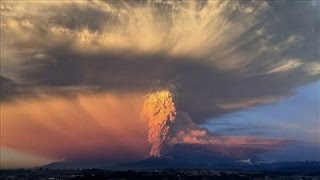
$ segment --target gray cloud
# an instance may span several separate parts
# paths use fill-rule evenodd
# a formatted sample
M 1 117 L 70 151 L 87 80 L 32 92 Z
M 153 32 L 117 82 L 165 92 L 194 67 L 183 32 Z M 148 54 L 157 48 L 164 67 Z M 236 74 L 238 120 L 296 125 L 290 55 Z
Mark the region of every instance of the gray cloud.
M 190 1 L 184 2 L 153 2 L 141 1 L 137 2 L 107 1 L 56 3 L 48 5 L 44 3 L 20 3 L 14 4 L 7 1 L 1 5 L 4 12 L 1 28 L 3 35 L 3 53 L 1 64 L 1 75 L 13 79 L 16 83 L 24 82 L 23 91 L 17 91 L 1 83 L 2 100 L 6 100 L 16 94 L 37 95 L 31 91 L 42 88 L 51 89 L 50 93 L 61 92 L 69 87 L 77 87 L 62 94 L 68 94 L 83 89 L 98 92 L 113 90 L 127 92 L 139 91 L 146 92 L 167 87 L 174 84 L 177 97 L 178 108 L 188 113 L 197 124 L 209 118 L 248 107 L 276 101 L 291 95 L 294 88 L 319 79 L 319 16 L 319 3 L 277 2 L 204 2 L 198 3 Z

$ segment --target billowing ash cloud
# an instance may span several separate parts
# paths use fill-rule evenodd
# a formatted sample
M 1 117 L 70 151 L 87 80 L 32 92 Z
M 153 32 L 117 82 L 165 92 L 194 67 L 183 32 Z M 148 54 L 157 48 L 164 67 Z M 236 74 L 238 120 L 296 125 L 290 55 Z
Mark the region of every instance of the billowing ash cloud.
M 170 125 L 175 121 L 176 116 L 176 112 L 175 105 L 173 99 L 173 95 L 170 91 L 164 90 L 165 91 L 154 92 L 156 93 L 149 94 L 145 101 L 143 106 L 142 113 L 143 117 L 149 119 L 148 141 L 153 145 L 150 152 L 150 156 L 159 157 L 164 154 L 164 149 L 166 144 L 170 129 Z
M 176 137 L 175 143 L 187 143 L 186 139 L 176 135 L 184 133 L 187 138 L 193 130 L 200 130 L 197 126 L 210 118 L 254 106 L 278 101 L 291 95 L 293 89 L 307 83 L 319 80 L 319 2 L 233 1 L 113 1 L 35 2 L 19 2 L 1 1 L 2 20 L 1 27 L 2 37 L 1 76 L 15 86 L 1 84 L 1 90 L 5 89 L 5 94 L 1 96 L 2 102 L 26 96 L 36 97 L 40 94 L 54 95 L 58 94 L 68 96 L 74 93 L 88 92 L 101 93 L 110 92 L 146 94 L 153 91 L 146 103 L 159 97 L 158 93 L 174 83 L 175 95 L 174 102 L 171 102 L 171 95 L 167 95 L 168 101 L 159 100 L 160 104 L 172 103 L 177 110 L 175 120 L 169 133 L 158 133 L 153 137 L 151 132 L 167 129 L 172 120 L 166 116 L 174 116 L 172 110 L 166 111 L 163 118 L 159 115 L 159 123 L 147 115 L 150 121 L 149 140 L 155 149 L 164 145 L 162 140 L 168 137 Z M 199 138 L 212 143 L 210 135 Z M 158 156 L 161 152 L 151 150 L 151 155 Z M 155 107 L 150 112 L 157 111 L 159 107 Z
M 177 104 L 197 122 L 225 113 L 260 104 L 273 102 L 288 96 L 293 88 L 319 79 L 319 41 L 319 20 L 318 11 L 319 3 L 276 2 L 192 1 L 181 2 L 173 1 L 148 1 L 131 2 L 121 1 L 117 2 L 109 1 L 46 3 L 37 2 L 17 3 L 6 1 L 2 3 L 3 19 L 1 27 L 3 40 L 2 47 L 1 75 L 36 88 L 42 87 L 51 89 L 65 87 L 96 87 L 93 89 L 103 91 L 114 90 L 128 92 L 161 89 L 172 83 L 177 86 L 178 98 Z
M 175 102 L 174 93 L 169 90 L 163 90 L 151 93 L 146 96 L 144 102 L 141 115 L 149 121 L 148 140 L 152 147 L 151 148 L 149 155 L 153 157 L 160 157 L 171 153 L 172 149 L 176 149 L 175 145 L 183 144 L 204 147 L 210 151 L 227 157 L 240 158 L 247 158 L 258 152 L 262 152 L 276 149 L 278 146 L 294 142 L 293 141 L 282 139 L 265 139 L 253 137 L 240 136 L 236 137 L 219 137 L 209 133 L 206 129 L 199 128 L 186 112 L 177 109 Z

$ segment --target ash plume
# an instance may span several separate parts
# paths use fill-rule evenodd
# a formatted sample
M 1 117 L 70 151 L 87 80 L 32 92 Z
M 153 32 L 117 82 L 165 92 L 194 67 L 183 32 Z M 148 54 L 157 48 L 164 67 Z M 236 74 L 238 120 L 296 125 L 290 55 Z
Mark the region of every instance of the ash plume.
M 94 154 L 90 146 L 100 150 L 103 155 L 114 157 L 113 151 L 122 154 L 117 149 L 123 150 L 123 155 L 127 157 L 128 151 L 141 157 L 148 153 L 147 133 L 151 148 L 150 156 L 160 156 L 168 152 L 167 145 L 186 144 L 210 147 L 215 150 L 220 149 L 224 154 L 228 145 L 236 142 L 238 146 L 233 146 L 232 151 L 239 152 L 238 145 L 250 152 L 257 150 L 249 147 L 265 149 L 266 144 L 259 145 L 260 139 L 254 141 L 249 138 L 221 138 L 207 130 L 203 130 L 201 125 L 222 116 L 249 108 L 280 101 L 295 94 L 295 89 L 309 83 L 319 81 L 320 75 L 319 50 L 319 2 L 237 1 L 228 0 L 222 1 L 146 1 L 102 1 L 98 0 L 84 1 L 58 1 L 54 3 L 4 0 L 1 4 L 1 64 L 0 68 L 1 118 L 4 146 L 52 156 L 71 158 L 69 152 L 78 151 L 77 157 Z M 145 99 L 142 115 L 148 122 L 140 121 L 141 95 L 151 92 Z M 165 88 L 170 81 L 179 86 L 174 92 Z M 51 134 L 37 128 L 44 127 L 44 120 L 51 128 Z M 138 118 L 127 113 L 138 106 Z M 36 149 L 31 146 L 29 142 L 19 137 L 27 137 L 34 140 Z M 48 145 L 55 137 L 61 147 Z M 90 133 L 95 141 L 82 142 Z M 92 127 L 103 126 L 101 132 L 89 127 L 91 122 Z M 83 129 L 93 129 L 88 132 L 77 131 Z M 268 147 L 278 146 L 278 142 L 269 142 L 274 145 Z M 34 122 L 26 128 L 25 122 Z M 80 126 L 79 119 L 86 123 Z M 78 103 L 76 112 L 73 106 Z M 74 129 L 74 123 L 80 127 Z M 124 98 L 117 98 L 119 93 Z M 48 97 L 53 104 L 47 102 Z
M 149 94 L 145 100 L 143 105 L 142 114 L 143 117 L 149 120 L 148 141 L 152 146 L 151 150 L 149 155 L 155 157 L 160 157 L 164 152 L 164 147 L 169 134 L 170 126 L 176 119 L 176 109 L 173 98 L 173 94 L 167 90 L 162 90 L 164 91 L 159 91 Z

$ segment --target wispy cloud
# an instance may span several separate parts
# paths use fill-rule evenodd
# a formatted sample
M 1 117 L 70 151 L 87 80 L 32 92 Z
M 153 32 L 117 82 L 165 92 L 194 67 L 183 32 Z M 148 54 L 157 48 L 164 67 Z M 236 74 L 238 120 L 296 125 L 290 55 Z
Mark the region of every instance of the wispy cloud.
M 2 20 L 1 25 L 2 39 L 1 72 L 1 103 L 4 119 L 3 131 L 5 135 L 4 145 L 59 157 L 68 155 L 71 150 L 83 155 L 93 150 L 87 147 L 99 147 L 98 154 L 114 153 L 119 149 L 134 151 L 139 155 L 144 153 L 145 141 L 135 139 L 134 132 L 142 136 L 146 122 L 139 124 L 139 128 L 133 128 L 139 120 L 130 114 L 131 104 L 141 104 L 130 96 L 141 97 L 148 92 L 171 87 L 176 95 L 176 104 L 186 124 L 176 122 L 183 130 L 197 130 L 198 125 L 212 118 L 246 108 L 279 101 L 292 95 L 292 89 L 319 79 L 319 15 L 319 3 L 314 4 L 291 2 L 284 2 L 201 1 L 66 1 L 49 2 L 1 1 Z M 244 142 L 253 147 L 271 146 L 282 142 L 264 140 L 260 146 L 256 139 L 245 138 L 235 139 L 216 139 L 208 138 L 204 144 L 220 145 L 219 141 L 226 141 L 240 146 L 239 142 Z M 48 145 L 48 139 L 62 139 L 60 148 Z M 140 146 L 114 141 L 113 136 L 124 138 L 126 142 L 135 140 Z M 21 140 L 18 130 L 25 134 L 21 137 L 33 139 L 34 147 Z M 109 142 L 116 143 L 113 149 Z M 31 133 L 39 130 L 37 136 Z M 93 141 L 80 141 L 88 138 Z M 176 141 L 185 142 L 185 138 Z M 93 92 L 96 97 L 89 97 Z M 126 97 L 117 98 L 119 94 Z M 115 112 L 115 116 L 107 114 Z M 79 108 L 79 103 L 85 107 Z M 129 128 L 126 132 L 123 127 Z

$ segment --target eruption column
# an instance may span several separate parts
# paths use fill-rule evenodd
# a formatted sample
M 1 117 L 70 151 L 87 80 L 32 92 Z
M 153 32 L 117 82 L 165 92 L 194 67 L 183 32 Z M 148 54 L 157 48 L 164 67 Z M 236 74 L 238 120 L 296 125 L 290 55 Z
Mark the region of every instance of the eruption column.
M 142 111 L 142 115 L 149 120 L 148 140 L 152 147 L 149 156 L 159 157 L 163 154 L 164 150 L 164 146 L 166 142 L 169 132 L 171 124 L 175 121 L 176 117 L 176 108 L 173 99 L 173 94 L 167 90 L 159 91 L 148 95 L 144 102 Z

